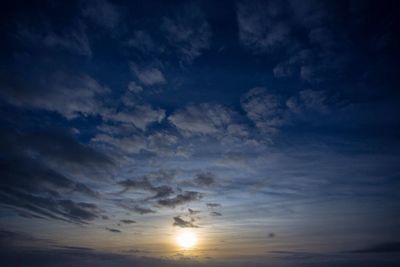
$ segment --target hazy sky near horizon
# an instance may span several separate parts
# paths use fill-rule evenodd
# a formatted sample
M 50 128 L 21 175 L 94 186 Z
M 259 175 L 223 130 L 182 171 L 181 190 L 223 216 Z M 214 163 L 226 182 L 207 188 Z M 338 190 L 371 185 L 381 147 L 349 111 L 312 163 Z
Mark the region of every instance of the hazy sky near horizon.
M 242 1 L 154 1 L 93 0 L 87 1 L 4 1 L 1 8 L 0 85 L 0 265 L 9 266 L 269 266 L 394 266 L 400 261 L 400 186 L 399 11 L 396 1 L 304 1 L 298 0 Z M 183 230 L 197 234 L 198 243 L 192 249 L 182 249 L 174 240 Z

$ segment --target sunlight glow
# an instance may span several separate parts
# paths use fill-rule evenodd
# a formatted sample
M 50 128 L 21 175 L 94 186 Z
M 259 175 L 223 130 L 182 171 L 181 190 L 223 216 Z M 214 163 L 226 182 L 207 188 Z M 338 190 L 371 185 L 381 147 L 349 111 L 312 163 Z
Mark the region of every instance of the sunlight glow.
M 197 238 L 196 234 L 193 231 L 186 229 L 185 230 L 177 234 L 176 239 L 177 244 L 182 248 L 186 249 L 190 249 L 194 247 L 195 246 L 197 242 Z

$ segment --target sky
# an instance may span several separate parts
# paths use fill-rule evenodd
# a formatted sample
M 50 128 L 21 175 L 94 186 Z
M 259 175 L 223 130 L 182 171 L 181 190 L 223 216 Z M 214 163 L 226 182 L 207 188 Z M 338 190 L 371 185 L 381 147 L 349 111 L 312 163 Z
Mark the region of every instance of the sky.
M 0 20 L 0 266 L 99 266 L 255 267 L 288 266 L 333 267 L 352 266 L 396 266 L 400 261 L 400 97 L 399 7 L 397 1 L 315 1 L 311 0 L 229 1 L 126 1 L 122 0 L 22 1 L 2 1 Z M 198 240 L 193 247 L 182 247 L 175 240 L 184 232 L 193 234 Z

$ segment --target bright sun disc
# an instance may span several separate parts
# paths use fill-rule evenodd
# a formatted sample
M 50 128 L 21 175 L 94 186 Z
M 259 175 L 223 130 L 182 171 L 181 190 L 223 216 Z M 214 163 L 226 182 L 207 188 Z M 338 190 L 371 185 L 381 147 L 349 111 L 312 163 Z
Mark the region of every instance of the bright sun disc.
M 197 241 L 197 238 L 194 232 L 190 231 L 183 231 L 177 235 L 176 240 L 179 246 L 186 249 L 189 249 L 196 245 Z

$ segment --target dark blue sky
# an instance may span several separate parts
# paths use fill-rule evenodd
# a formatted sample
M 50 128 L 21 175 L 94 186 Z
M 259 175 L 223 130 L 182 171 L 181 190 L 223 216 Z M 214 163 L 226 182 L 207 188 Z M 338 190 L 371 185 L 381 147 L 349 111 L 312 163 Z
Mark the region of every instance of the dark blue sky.
M 399 192 L 400 166 L 399 32 L 398 5 L 396 1 L 125 1 L 98 0 L 94 1 L 5 1 L 1 7 L 0 89 L 0 266 L 237 266 L 382 266 L 395 266 L 400 258 L 400 196 Z M 187 250 L 176 244 L 175 238 L 185 231 L 197 236 L 197 245 Z

